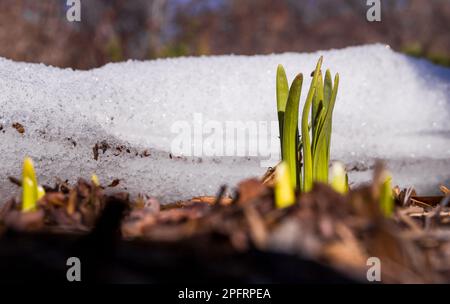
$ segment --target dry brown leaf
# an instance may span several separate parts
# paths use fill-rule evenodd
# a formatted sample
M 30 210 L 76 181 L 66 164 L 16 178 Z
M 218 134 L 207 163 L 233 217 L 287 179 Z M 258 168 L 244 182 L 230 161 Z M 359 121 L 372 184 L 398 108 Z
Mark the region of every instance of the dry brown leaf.
M 239 203 L 246 203 L 251 201 L 261 196 L 266 192 L 267 188 L 267 187 L 262 184 L 260 180 L 254 179 L 248 179 L 238 184 L 239 199 L 238 200 Z

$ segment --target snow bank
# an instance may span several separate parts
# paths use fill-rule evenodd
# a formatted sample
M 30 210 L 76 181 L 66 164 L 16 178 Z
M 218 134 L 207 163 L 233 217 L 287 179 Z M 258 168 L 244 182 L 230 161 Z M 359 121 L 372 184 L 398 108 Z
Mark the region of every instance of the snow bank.
M 260 175 L 266 170 L 260 166 L 261 157 L 236 156 L 220 157 L 176 157 L 171 154 L 171 146 L 177 135 L 173 131 L 174 124 L 181 121 L 193 124 L 194 113 L 201 114 L 203 119 L 219 122 L 236 121 L 276 122 L 275 87 L 275 74 L 278 63 L 284 64 L 290 81 L 297 72 L 310 73 L 320 55 L 324 55 L 324 67 L 340 73 L 341 83 L 335 110 L 332 145 L 332 158 L 341 160 L 364 172 L 376 158 L 388 159 L 394 173 L 394 181 L 404 186 L 411 184 L 429 192 L 429 186 L 450 181 L 450 70 L 399 54 L 382 45 L 371 45 L 308 54 L 289 53 L 265 56 L 227 56 L 171 59 L 141 62 L 131 61 L 107 65 L 101 68 L 88 71 L 75 71 L 0 59 L 0 139 L 0 193 L 8 193 L 13 187 L 7 180 L 7 176 L 20 176 L 21 161 L 25 155 L 33 156 L 42 182 L 53 183 L 57 177 L 73 182 L 78 176 L 89 177 L 94 171 L 105 184 L 115 179 L 121 180 L 118 187 L 133 192 L 144 192 L 169 200 L 179 199 L 195 195 L 214 194 L 222 183 L 233 184 L 242 178 Z M 356 172 L 349 177 L 357 182 L 367 179 L 367 174 Z M 24 126 L 25 132 L 21 134 L 11 126 L 17 122 Z M 309 85 L 308 76 L 302 93 L 302 105 Z M 93 150 L 96 144 L 99 152 L 95 160 Z M 276 140 L 277 134 L 270 134 Z

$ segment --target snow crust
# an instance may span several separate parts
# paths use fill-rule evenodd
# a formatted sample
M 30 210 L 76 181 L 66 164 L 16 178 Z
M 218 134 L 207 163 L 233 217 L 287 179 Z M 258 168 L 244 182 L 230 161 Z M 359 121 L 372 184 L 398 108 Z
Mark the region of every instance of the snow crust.
M 94 171 L 106 185 L 114 179 L 121 179 L 118 188 L 134 193 L 143 192 L 170 201 L 200 195 L 215 194 L 220 185 L 226 183 L 231 186 L 243 178 L 262 175 L 266 169 L 260 165 L 262 157 L 244 155 L 191 157 L 174 155 L 171 147 L 176 136 L 173 126 L 181 120 L 193 125 L 194 113 L 201 114 L 203 119 L 223 123 L 230 121 L 276 122 L 275 77 L 277 64 L 284 64 L 290 82 L 299 71 L 306 76 L 303 86 L 301 107 L 305 99 L 310 80 L 309 75 L 320 55 L 324 55 L 324 67 L 340 73 L 340 86 L 334 114 L 331 157 L 346 163 L 351 172 L 349 180 L 357 183 L 368 179 L 370 166 L 376 158 L 386 159 L 394 176 L 394 182 L 403 186 L 413 185 L 428 193 L 434 192 L 437 183 L 450 183 L 450 70 L 394 52 L 389 47 L 378 44 L 304 54 L 294 53 L 259 56 L 226 56 L 168 59 L 141 62 L 137 61 L 109 64 L 101 68 L 85 71 L 49 67 L 42 64 L 21 63 L 0 58 L 0 161 L 0 194 L 8 195 L 16 188 L 7 181 L 8 176 L 20 177 L 21 161 L 27 154 L 34 159 L 41 182 L 52 184 L 57 177 L 73 182 L 79 177 L 89 178 Z M 25 132 L 21 135 L 12 125 L 17 122 L 24 126 Z M 99 154 L 95 161 L 93 149 L 97 143 Z M 276 142 L 278 134 L 271 133 L 271 138 Z

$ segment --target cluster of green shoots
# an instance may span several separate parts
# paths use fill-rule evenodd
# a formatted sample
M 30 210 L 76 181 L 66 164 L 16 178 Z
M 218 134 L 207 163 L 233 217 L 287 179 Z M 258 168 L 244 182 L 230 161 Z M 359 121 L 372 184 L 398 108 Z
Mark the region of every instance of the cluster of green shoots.
M 324 76 L 321 69 L 323 57 L 320 57 L 313 73 L 311 82 L 302 111 L 299 130 L 299 109 L 303 80 L 303 74 L 298 74 L 294 79 L 290 87 L 289 86 L 285 71 L 282 65 L 278 66 L 276 78 L 276 94 L 282 161 L 277 167 L 275 181 L 275 201 L 279 208 L 290 206 L 295 202 L 295 191 L 306 192 L 311 190 L 314 182 L 329 183 L 334 190 L 342 194 L 349 190 L 347 174 L 343 165 L 338 162 L 334 163 L 331 169 L 331 178 L 329 174 L 330 150 L 332 127 L 332 117 L 338 91 L 339 81 L 339 74 L 336 74 L 333 81 L 330 70 L 326 70 Z M 389 200 L 390 182 L 385 182 L 383 186 L 382 192 L 387 193 L 381 205 L 386 214 L 390 212 L 391 201 Z
M 328 183 L 328 171 L 330 155 L 330 148 L 332 125 L 332 117 L 339 84 L 339 74 L 335 75 L 333 83 L 331 72 L 327 70 L 324 77 L 321 69 L 323 58 L 321 56 L 312 75 L 310 87 L 303 107 L 299 130 L 299 109 L 303 80 L 303 74 L 297 74 L 290 87 L 289 86 L 285 71 L 282 65 L 278 65 L 276 80 L 276 91 L 278 116 L 282 161 L 277 170 L 277 177 L 286 181 L 290 185 L 289 198 L 280 204 L 283 206 L 292 204 L 294 189 L 305 193 L 311 190 L 314 182 Z M 339 192 L 346 192 L 347 184 L 345 170 L 333 170 L 339 173 L 338 179 L 332 183 Z
M 322 56 L 317 63 L 303 109 L 301 117 L 301 129 L 298 128 L 300 99 L 303 81 L 303 74 L 297 75 L 289 88 L 285 70 L 280 64 L 277 70 L 277 103 L 282 159 L 287 165 L 292 186 L 297 189 L 306 192 L 311 190 L 314 181 L 328 182 L 328 169 L 332 123 L 332 116 L 337 94 L 339 82 L 339 74 L 335 76 L 333 83 L 330 71 L 326 71 L 324 80 L 321 69 L 322 61 Z

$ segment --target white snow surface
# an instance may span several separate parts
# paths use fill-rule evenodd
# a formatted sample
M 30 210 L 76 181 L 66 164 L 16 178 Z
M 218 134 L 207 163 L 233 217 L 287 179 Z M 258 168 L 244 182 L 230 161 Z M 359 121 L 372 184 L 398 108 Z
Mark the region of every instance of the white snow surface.
M 299 71 L 305 75 L 300 106 L 304 103 L 312 71 L 320 55 L 324 55 L 324 67 L 340 74 L 340 85 L 333 118 L 332 158 L 345 162 L 349 169 L 358 168 L 359 172 L 351 171 L 350 181 L 358 183 L 369 179 L 370 166 L 376 158 L 386 159 L 393 174 L 395 183 L 405 186 L 413 185 L 427 193 L 434 192 L 438 184 L 450 182 L 450 70 L 394 52 L 387 46 L 378 44 L 304 54 L 297 53 L 257 56 L 222 56 L 134 61 L 107 64 L 103 67 L 87 71 L 54 68 L 39 64 L 22 63 L 0 58 L 0 153 L 0 193 L 4 197 L 18 190 L 8 181 L 7 176 L 20 177 L 22 159 L 28 154 L 34 159 L 41 183 L 53 184 L 57 177 L 74 183 L 78 177 L 89 178 L 94 171 L 105 185 L 115 179 L 120 179 L 118 190 L 126 189 L 132 193 L 145 193 L 169 201 L 200 195 L 214 195 L 222 183 L 233 186 L 242 178 L 261 175 L 265 172 L 258 157 L 171 157 L 171 144 L 176 135 L 171 129 L 176 121 L 192 122 L 194 113 L 201 113 L 205 120 L 224 121 L 276 121 L 275 78 L 277 64 L 284 64 L 290 82 Z M 93 146 L 105 141 L 109 148 L 94 159 Z M 17 121 L 25 127 L 25 134 L 20 134 L 11 126 Z M 149 152 L 149 157 L 141 157 L 144 150 Z

